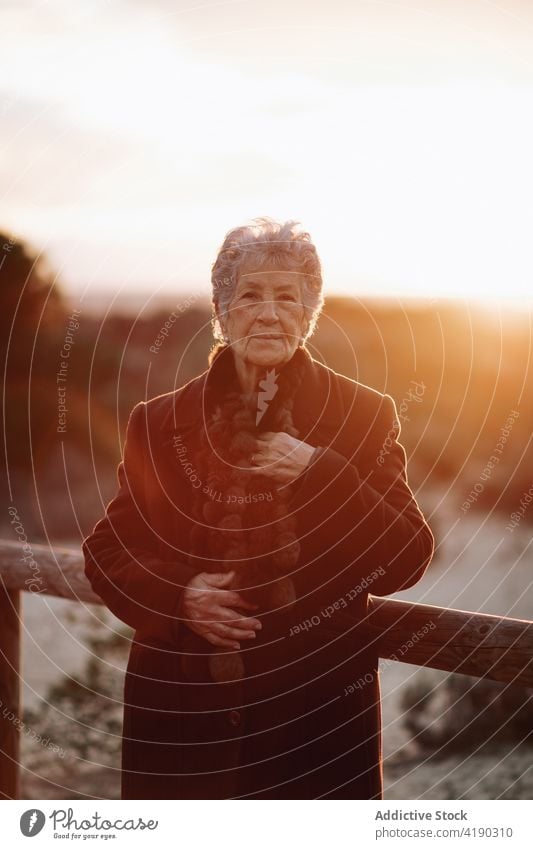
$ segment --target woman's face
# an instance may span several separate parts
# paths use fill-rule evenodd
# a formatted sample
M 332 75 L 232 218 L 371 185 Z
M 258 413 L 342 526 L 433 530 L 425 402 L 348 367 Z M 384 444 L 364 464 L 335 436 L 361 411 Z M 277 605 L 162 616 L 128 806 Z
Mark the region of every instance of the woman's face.
M 223 325 L 235 356 L 239 356 L 244 363 L 267 367 L 280 366 L 291 358 L 306 330 L 306 321 L 302 298 L 303 274 L 278 270 L 242 270 Z

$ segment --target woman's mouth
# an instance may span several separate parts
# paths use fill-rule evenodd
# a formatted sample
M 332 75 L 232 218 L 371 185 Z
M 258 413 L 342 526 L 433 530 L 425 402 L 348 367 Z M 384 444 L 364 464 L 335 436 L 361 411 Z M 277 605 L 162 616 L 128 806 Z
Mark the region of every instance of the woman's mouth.
M 278 340 L 282 339 L 282 335 L 280 334 L 256 334 L 253 338 L 261 340 Z

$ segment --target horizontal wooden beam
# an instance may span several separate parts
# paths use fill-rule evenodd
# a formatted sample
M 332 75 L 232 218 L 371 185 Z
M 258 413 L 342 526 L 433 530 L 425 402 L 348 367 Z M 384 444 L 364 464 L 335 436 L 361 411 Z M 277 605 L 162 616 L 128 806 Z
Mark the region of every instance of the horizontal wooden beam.
M 533 687 L 533 622 L 524 620 L 370 596 L 367 620 L 365 626 L 370 643 L 374 641 L 380 656 L 422 667 L 428 667 L 508 683 L 517 683 L 526 687 Z
M 533 621 L 523 620 L 376 597 L 369 595 L 368 615 L 364 627 L 369 640 L 381 658 L 509 683 L 515 682 L 533 688 Z M 0 539 L 0 573 L 7 589 L 42 593 L 88 603 L 103 604 L 101 598 L 94 593 L 84 573 L 84 558 L 80 551 L 31 543 L 31 555 L 17 543 Z
M 81 550 L 74 550 L 55 546 L 51 549 L 45 545 L 33 543 L 22 547 L 20 543 L 0 539 L 0 573 L 7 588 L 23 590 L 37 594 L 45 594 L 83 602 L 101 604 L 102 600 L 92 589 L 84 573 L 84 558 Z

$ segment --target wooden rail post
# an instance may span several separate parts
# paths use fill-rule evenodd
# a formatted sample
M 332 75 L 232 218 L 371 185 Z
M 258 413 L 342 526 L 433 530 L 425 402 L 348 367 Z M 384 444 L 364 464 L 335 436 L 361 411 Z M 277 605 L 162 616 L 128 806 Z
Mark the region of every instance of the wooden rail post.
M 19 773 L 20 751 L 20 736 L 18 719 L 20 719 L 20 667 L 21 645 L 20 606 L 20 590 L 6 589 L 3 580 L 0 575 L 0 748 L 0 799 L 20 799 Z

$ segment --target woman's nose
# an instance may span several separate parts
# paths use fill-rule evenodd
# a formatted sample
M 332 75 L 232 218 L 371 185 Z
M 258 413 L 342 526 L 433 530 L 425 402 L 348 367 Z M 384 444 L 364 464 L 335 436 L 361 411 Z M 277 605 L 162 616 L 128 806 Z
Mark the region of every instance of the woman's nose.
M 278 317 L 278 309 L 277 311 L 278 303 L 274 300 L 270 299 L 261 302 L 259 309 L 259 317 L 264 321 L 276 321 Z

